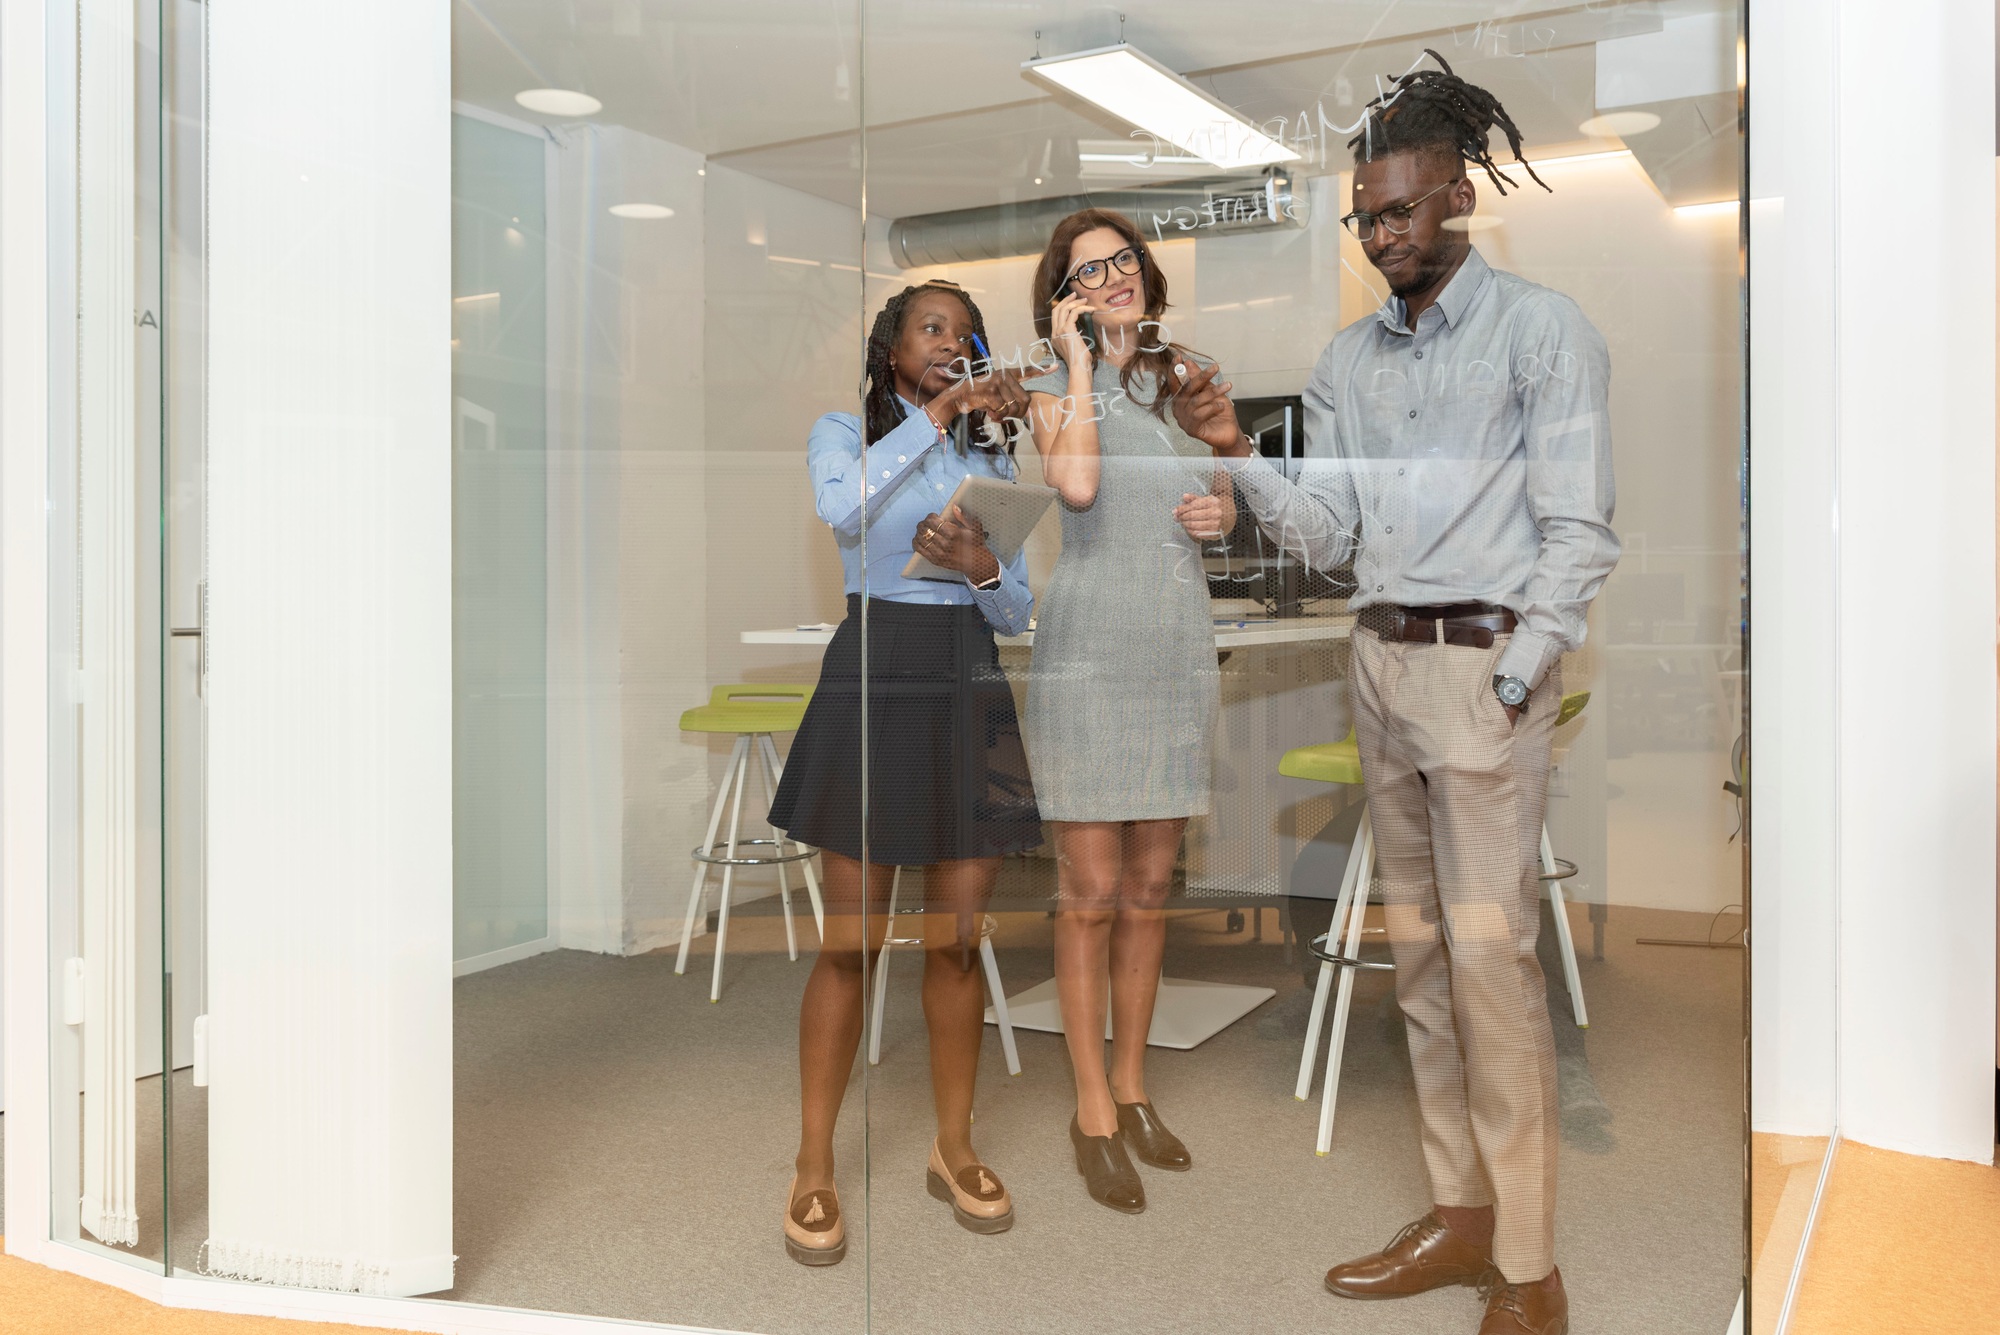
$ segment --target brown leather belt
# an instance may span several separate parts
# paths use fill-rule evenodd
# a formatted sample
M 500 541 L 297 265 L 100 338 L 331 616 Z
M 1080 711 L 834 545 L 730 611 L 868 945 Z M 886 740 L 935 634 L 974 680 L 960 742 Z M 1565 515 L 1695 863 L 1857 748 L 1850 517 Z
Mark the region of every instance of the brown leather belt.
M 1514 631 L 1518 619 L 1508 609 L 1485 603 L 1466 603 L 1453 605 L 1410 607 L 1394 605 L 1375 605 L 1362 610 L 1358 619 L 1362 628 L 1375 632 L 1382 640 L 1395 642 L 1434 643 L 1485 649 L 1493 646 L 1496 635 Z

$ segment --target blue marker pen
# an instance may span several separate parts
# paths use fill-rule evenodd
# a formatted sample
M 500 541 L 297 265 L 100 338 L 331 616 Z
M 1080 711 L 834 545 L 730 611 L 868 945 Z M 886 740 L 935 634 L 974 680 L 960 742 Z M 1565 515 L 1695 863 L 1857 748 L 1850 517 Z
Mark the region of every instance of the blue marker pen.
M 975 331 L 971 337 L 983 360 L 991 362 L 991 354 L 980 335 Z

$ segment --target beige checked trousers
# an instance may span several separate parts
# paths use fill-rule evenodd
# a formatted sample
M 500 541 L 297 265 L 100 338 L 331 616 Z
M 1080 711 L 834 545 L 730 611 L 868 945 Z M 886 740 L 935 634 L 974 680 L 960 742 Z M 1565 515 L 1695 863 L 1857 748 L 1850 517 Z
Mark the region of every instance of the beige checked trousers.
M 1436 1204 L 1496 1207 L 1495 1263 L 1510 1282 L 1537 1281 L 1552 1270 L 1558 1134 L 1555 1050 L 1536 944 L 1539 925 L 1539 857 L 1553 726 L 1562 693 L 1558 667 L 1538 687 L 1518 723 L 1511 726 L 1492 689 L 1493 668 L 1509 637 L 1501 634 L 1492 648 L 1387 641 L 1358 628 L 1352 643 L 1355 728 L 1376 848 L 1376 873 L 1408 1036 L 1422 1123 L 1422 1144 Z

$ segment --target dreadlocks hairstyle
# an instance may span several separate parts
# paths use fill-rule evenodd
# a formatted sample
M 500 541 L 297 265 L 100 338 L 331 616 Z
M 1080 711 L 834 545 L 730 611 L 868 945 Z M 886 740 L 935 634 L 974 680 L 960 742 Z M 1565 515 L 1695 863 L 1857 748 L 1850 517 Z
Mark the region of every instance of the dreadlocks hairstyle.
M 1489 131 L 1497 125 L 1506 137 L 1515 159 L 1535 183 L 1550 190 L 1522 155 L 1522 135 L 1500 102 L 1489 92 L 1458 77 L 1438 51 L 1426 48 L 1425 52 L 1440 68 L 1415 70 L 1393 78 L 1394 89 L 1369 101 L 1361 133 L 1348 143 L 1357 164 L 1400 151 L 1443 151 L 1483 168 L 1502 197 L 1515 182 L 1498 167 L 1488 147 Z
M 862 390 L 864 405 L 864 444 L 872 444 L 898 427 L 906 416 L 898 399 L 890 359 L 903 331 L 908 305 L 916 296 L 929 291 L 945 292 L 957 298 L 966 308 L 976 334 L 990 347 L 981 313 L 963 289 L 951 284 L 934 282 L 908 286 L 888 299 L 874 321 L 867 347 Z M 984 412 L 970 414 L 970 438 L 979 439 L 984 423 Z

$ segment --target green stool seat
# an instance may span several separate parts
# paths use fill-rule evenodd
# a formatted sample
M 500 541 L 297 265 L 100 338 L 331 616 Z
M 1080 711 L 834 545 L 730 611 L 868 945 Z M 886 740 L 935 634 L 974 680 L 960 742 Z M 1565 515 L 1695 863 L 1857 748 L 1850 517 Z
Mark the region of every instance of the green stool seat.
M 813 693 L 813 686 L 772 683 L 739 683 L 715 687 L 708 704 L 684 711 L 679 724 L 681 731 L 723 734 L 751 734 L 793 731 L 800 726 L 806 705 Z
M 731 683 L 714 688 L 708 703 L 683 712 L 679 727 L 686 733 L 733 735 L 734 741 L 702 844 L 691 851 L 697 867 L 688 902 L 674 972 L 683 975 L 704 902 L 708 866 L 722 867 L 710 1000 L 719 1001 L 736 869 L 774 866 L 777 870 L 789 959 L 798 958 L 787 864 L 800 863 L 817 925 L 824 940 L 824 907 L 811 860 L 815 852 L 770 824 L 770 838 L 741 837 L 742 801 L 754 768 L 768 811 L 781 784 L 783 768 L 771 734 L 798 730 L 814 688 L 805 684 Z M 730 813 L 726 841 L 717 842 L 725 807 Z
M 1353 786 L 1363 783 L 1357 743 L 1351 730 L 1344 741 L 1298 747 L 1284 752 L 1278 767 L 1283 776 Z

